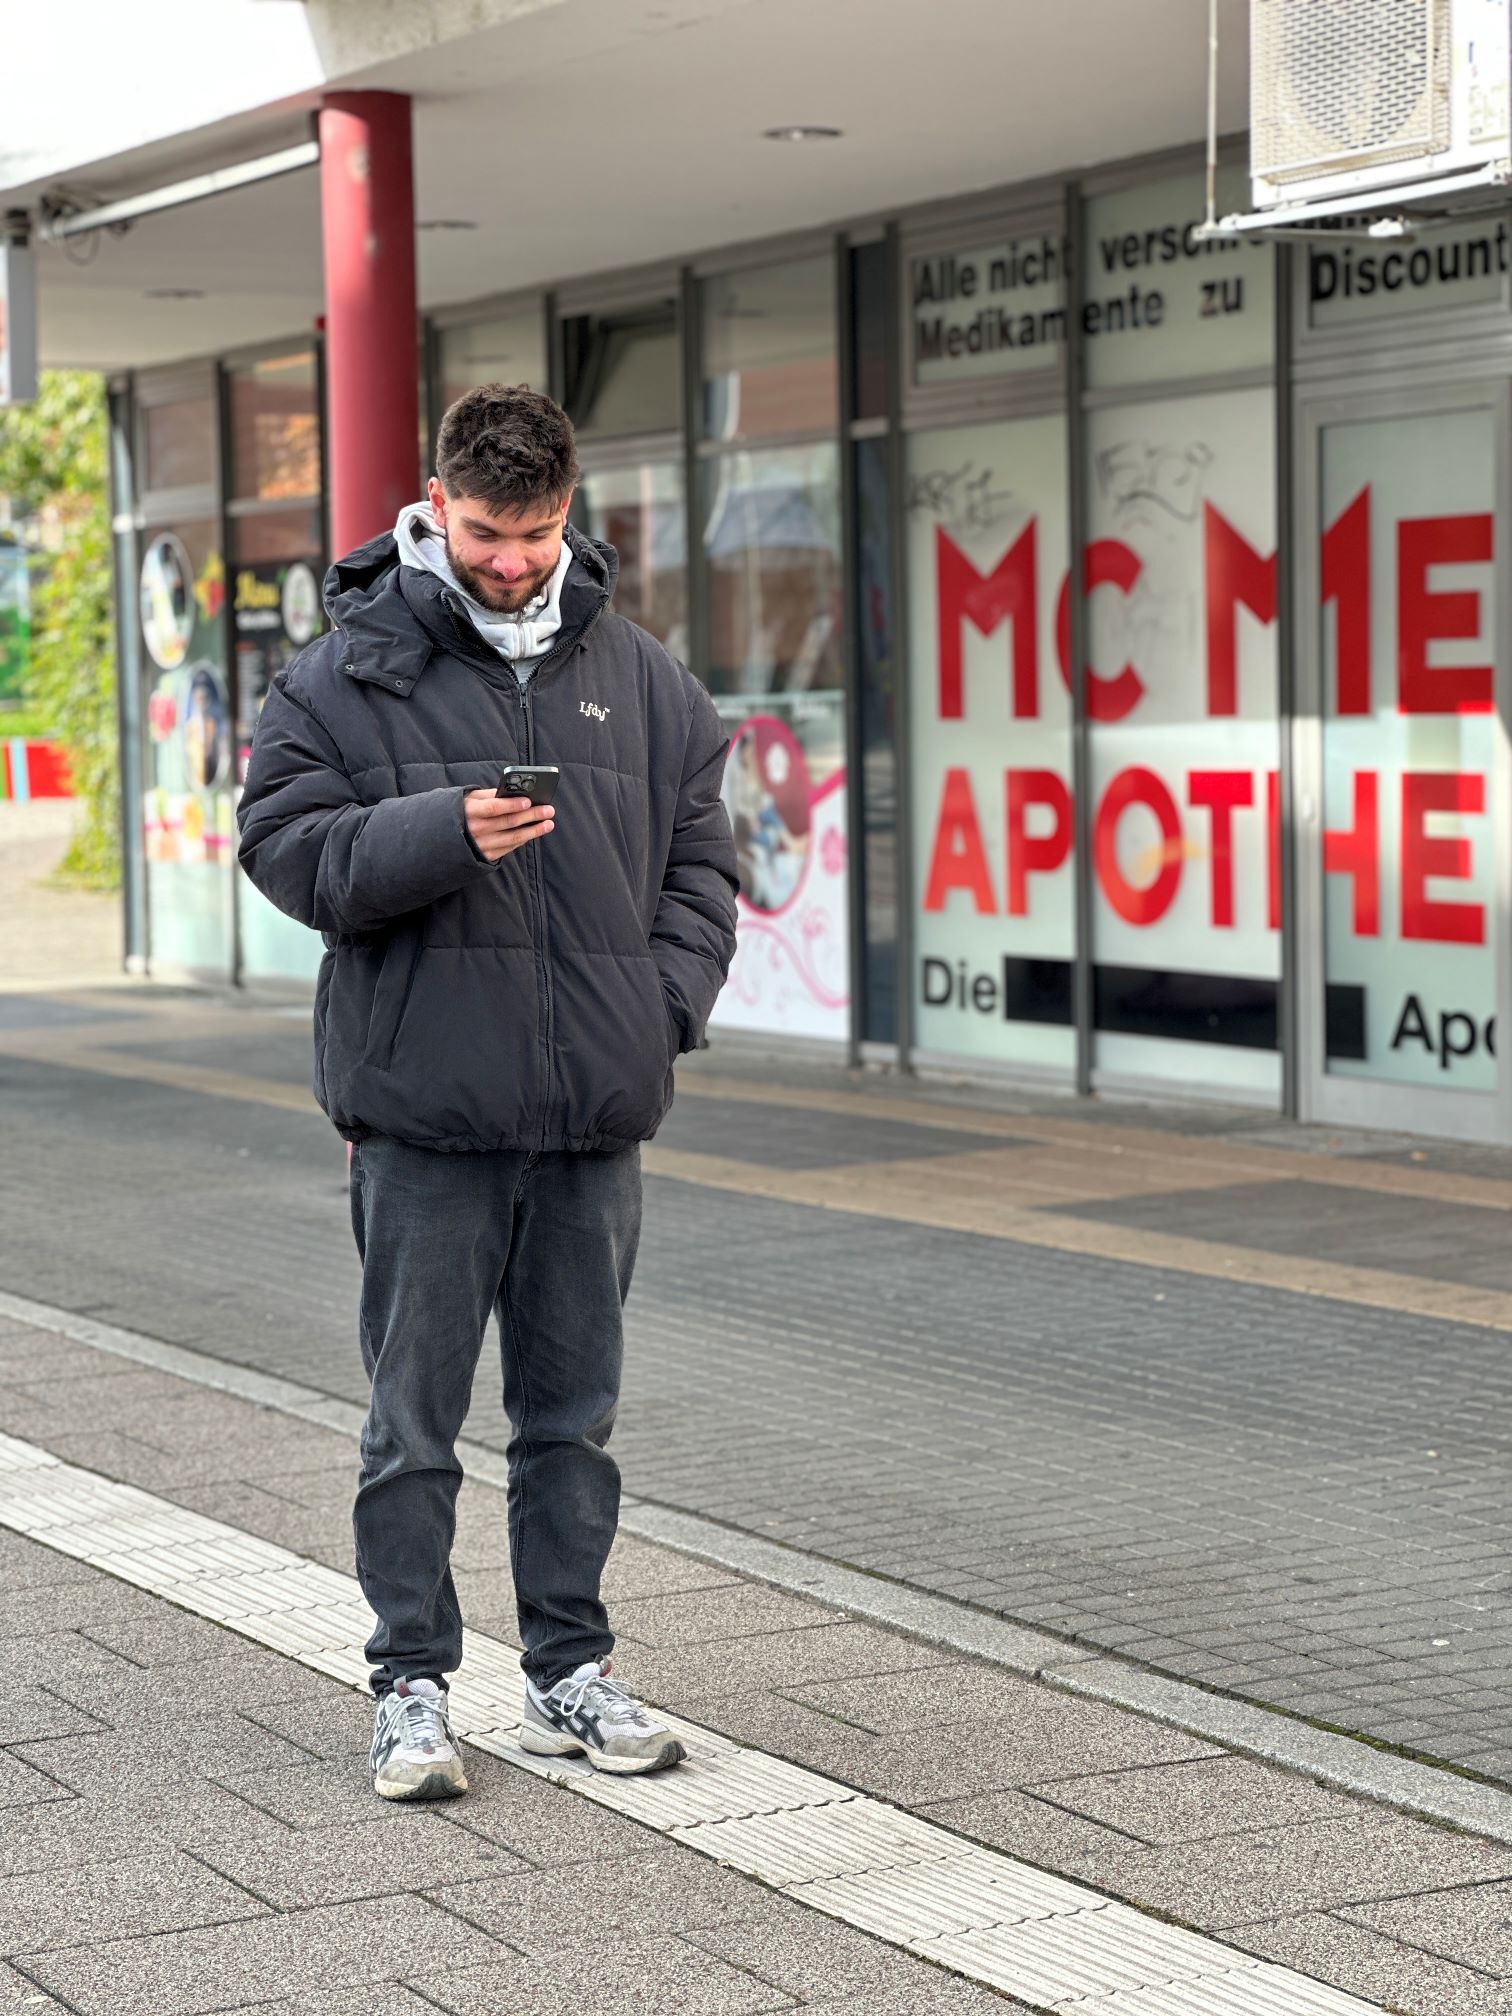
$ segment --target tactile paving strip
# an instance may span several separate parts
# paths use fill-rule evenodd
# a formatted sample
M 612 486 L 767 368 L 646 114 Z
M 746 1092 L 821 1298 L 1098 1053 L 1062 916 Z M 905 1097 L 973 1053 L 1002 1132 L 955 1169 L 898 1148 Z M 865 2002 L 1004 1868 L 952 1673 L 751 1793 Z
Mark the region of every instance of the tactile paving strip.
M 515 1744 L 522 1684 L 513 1648 L 469 1632 L 465 1666 L 452 1683 L 451 1718 L 459 1736 L 475 1746 L 660 1831 L 685 1846 L 811 1907 L 1058 2016 L 1362 2016 L 1376 2006 L 1120 1904 L 826 1778 L 674 1717 L 666 1717 L 690 1751 L 687 1762 L 671 1773 L 630 1780 L 594 1773 L 582 1760 L 546 1760 L 524 1754 Z M 220 1522 L 59 1461 L 43 1448 L 0 1435 L 0 1523 L 360 1689 L 368 1684 L 363 1648 L 374 1621 L 355 1580 Z

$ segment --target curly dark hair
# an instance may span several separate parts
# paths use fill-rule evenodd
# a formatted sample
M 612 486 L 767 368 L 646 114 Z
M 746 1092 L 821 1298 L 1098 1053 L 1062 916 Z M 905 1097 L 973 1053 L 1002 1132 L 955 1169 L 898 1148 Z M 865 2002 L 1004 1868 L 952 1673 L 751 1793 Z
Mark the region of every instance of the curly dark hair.
M 477 497 L 493 512 L 561 505 L 576 485 L 579 475 L 574 430 L 566 413 L 554 400 L 527 387 L 493 383 L 473 387 L 447 409 L 440 426 L 437 445 L 437 475 L 449 497 Z

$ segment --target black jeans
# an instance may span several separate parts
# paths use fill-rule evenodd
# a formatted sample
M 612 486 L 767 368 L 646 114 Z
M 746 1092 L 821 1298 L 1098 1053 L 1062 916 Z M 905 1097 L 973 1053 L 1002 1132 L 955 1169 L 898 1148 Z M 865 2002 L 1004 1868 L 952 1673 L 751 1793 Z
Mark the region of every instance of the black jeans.
M 462 1469 L 455 1453 L 490 1310 L 497 1311 L 501 1336 L 504 1404 L 510 1420 L 508 1510 L 510 1551 L 526 1674 L 541 1688 L 613 1647 L 599 1581 L 619 1520 L 619 1472 L 606 1447 L 617 1407 L 622 1357 L 622 1309 L 635 1261 L 641 1214 L 640 1152 L 435 1152 L 376 1135 L 357 1144 L 352 1158 L 351 1209 L 363 1271 L 360 1339 L 371 1388 L 354 1514 L 357 1578 L 380 1623 L 366 1645 L 376 1694 L 401 1677 L 444 1676 L 462 1663 L 462 1622 L 449 1562 Z

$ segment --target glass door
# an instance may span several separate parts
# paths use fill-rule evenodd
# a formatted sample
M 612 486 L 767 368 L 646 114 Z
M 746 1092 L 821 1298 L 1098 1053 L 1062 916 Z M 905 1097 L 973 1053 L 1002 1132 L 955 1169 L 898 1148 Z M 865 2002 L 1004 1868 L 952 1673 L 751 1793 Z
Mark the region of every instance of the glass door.
M 134 601 L 141 683 L 139 714 L 143 725 L 141 816 L 149 968 L 158 979 L 179 974 L 221 984 L 233 979 L 233 730 L 227 674 L 226 570 L 221 531 L 219 424 L 214 373 L 202 364 L 144 375 L 135 384 L 138 556 Z
M 1506 601 L 1499 579 L 1507 530 L 1507 386 L 1473 384 L 1313 404 L 1303 410 L 1297 795 L 1303 1112 L 1308 1119 L 1481 1139 L 1507 1138 L 1508 1073 L 1497 1064 L 1497 1022 L 1506 1027 L 1508 886 Z

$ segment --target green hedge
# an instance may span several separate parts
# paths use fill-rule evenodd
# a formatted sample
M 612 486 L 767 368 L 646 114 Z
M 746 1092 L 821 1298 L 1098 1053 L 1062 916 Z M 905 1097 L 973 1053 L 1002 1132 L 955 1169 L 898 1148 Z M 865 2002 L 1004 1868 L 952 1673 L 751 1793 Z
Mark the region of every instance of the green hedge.
M 119 757 L 111 589 L 111 550 L 107 474 L 108 436 L 104 381 L 84 372 L 44 371 L 35 403 L 0 411 L 0 493 L 9 497 L 13 515 L 33 531 L 29 654 L 23 694 L 28 717 L 61 743 L 68 755 L 81 815 L 61 873 L 103 888 L 119 885 Z

